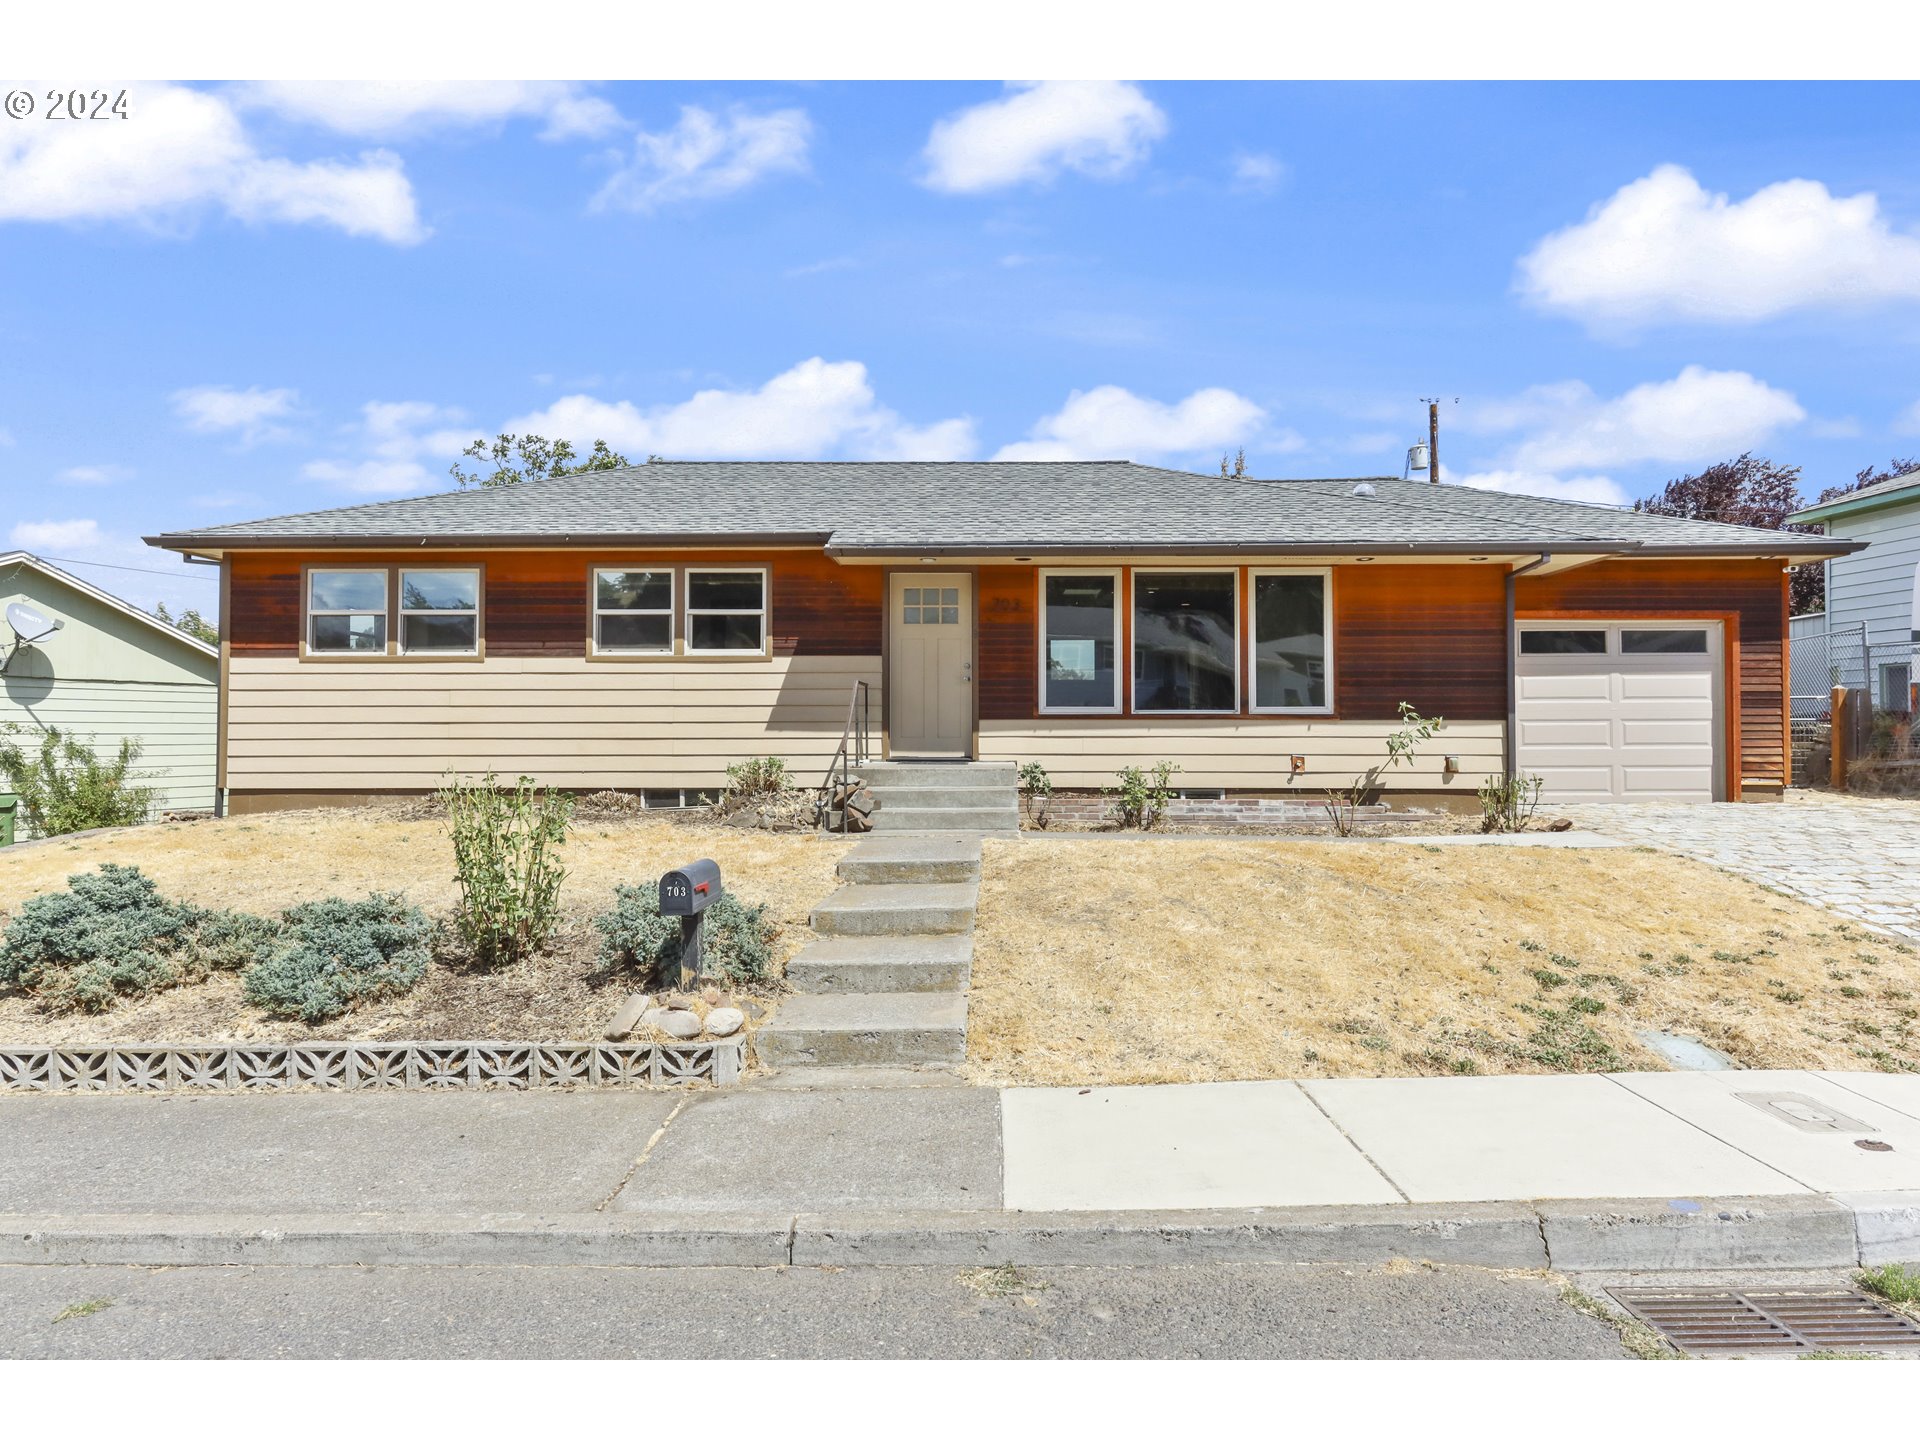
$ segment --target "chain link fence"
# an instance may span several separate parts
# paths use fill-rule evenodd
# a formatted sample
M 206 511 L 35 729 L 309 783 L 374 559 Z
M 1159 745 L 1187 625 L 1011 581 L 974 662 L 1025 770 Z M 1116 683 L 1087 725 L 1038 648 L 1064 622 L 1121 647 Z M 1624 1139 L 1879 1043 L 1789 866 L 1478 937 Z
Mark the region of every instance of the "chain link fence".
M 1900 794 L 1920 793 L 1920 750 L 1915 744 L 1914 719 L 1920 708 L 1920 646 L 1911 641 L 1869 642 L 1863 626 L 1847 626 L 1823 633 L 1797 635 L 1790 640 L 1789 666 L 1791 735 L 1795 784 L 1824 784 L 1830 773 L 1833 688 L 1851 691 L 1854 727 L 1850 742 L 1849 788 Z

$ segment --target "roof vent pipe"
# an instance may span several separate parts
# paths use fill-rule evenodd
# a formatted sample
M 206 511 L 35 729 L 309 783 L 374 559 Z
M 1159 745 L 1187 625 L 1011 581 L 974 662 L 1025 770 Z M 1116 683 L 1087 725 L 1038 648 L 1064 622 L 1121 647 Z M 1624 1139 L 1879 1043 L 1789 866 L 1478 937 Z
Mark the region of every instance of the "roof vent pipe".
M 1376 496 L 1376 489 L 1374 485 L 1364 480 L 1355 485 L 1351 492 L 1351 496 L 1364 498 Z

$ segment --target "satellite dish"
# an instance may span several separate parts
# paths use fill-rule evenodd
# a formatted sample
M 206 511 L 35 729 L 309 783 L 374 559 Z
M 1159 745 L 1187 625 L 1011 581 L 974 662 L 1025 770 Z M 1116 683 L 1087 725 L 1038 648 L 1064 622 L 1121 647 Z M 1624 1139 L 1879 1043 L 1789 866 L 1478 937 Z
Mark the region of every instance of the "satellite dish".
M 32 644 L 62 628 L 64 620 L 50 619 L 32 606 L 19 602 L 8 604 L 5 611 L 7 622 L 14 633 L 16 645 Z

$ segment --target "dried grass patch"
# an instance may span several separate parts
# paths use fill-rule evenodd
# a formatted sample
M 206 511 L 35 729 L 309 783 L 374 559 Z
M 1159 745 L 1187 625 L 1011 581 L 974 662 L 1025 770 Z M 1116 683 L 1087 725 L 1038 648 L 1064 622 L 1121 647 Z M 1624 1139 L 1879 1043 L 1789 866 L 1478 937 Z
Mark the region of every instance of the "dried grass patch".
M 1019 1084 L 1146 1083 L 1338 1075 L 1365 1076 L 1668 1068 L 1633 1037 L 1640 1028 L 1695 1034 L 1749 1067 L 1920 1068 L 1920 955 L 1831 914 L 1696 862 L 1636 849 L 1569 850 L 1280 841 L 1044 841 L 988 842 L 970 1002 L 969 1067 L 978 1079 Z
M 590 974 L 600 940 L 591 918 L 612 906 L 614 884 L 652 882 L 667 869 L 703 855 L 719 862 L 728 887 L 747 901 L 766 903 L 776 926 L 775 950 L 780 966 L 805 942 L 810 912 L 835 888 L 834 865 L 849 846 L 837 837 L 785 834 L 690 823 L 656 816 L 582 818 L 563 849 L 565 921 L 550 954 L 487 973 L 436 963 L 413 993 L 321 1026 L 268 1019 L 242 1001 L 237 979 L 228 975 L 93 1016 L 48 1016 L 24 996 L 0 994 L 0 1041 L 46 1044 L 85 1040 L 464 1039 L 586 1039 L 596 1037 L 629 987 L 625 978 L 605 983 Z M 446 914 L 456 897 L 451 847 L 444 821 L 373 808 L 318 810 L 148 826 L 0 850 L 0 912 L 12 911 L 33 895 L 64 888 L 67 876 L 108 861 L 137 866 L 172 897 L 264 914 L 307 900 L 398 889 L 434 917 Z

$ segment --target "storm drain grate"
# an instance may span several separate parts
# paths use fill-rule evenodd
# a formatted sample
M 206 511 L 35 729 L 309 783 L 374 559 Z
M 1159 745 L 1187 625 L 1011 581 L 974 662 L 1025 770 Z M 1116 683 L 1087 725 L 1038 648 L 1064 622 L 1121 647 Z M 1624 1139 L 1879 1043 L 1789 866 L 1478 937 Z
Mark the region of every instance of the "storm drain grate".
M 1607 1294 L 1683 1351 L 1694 1356 L 1920 1348 L 1920 1326 L 1858 1290 L 1849 1288 L 1740 1290 L 1659 1288 L 1612 1288 Z

